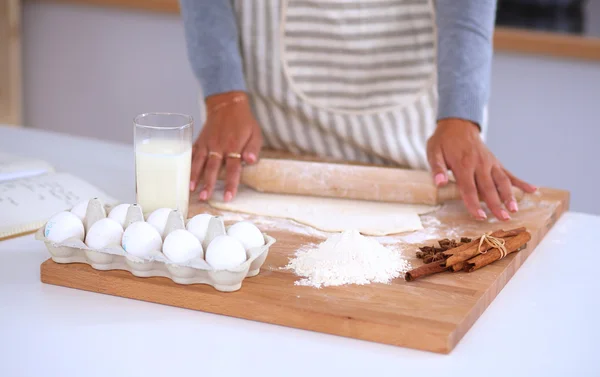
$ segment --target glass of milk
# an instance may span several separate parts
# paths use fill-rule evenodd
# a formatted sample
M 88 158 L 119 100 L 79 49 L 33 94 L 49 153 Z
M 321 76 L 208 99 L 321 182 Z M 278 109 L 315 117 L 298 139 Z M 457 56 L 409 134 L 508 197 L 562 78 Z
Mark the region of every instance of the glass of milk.
M 190 176 L 192 151 L 193 118 L 189 115 L 173 113 L 145 113 L 137 116 L 134 120 L 134 140 L 135 158 L 136 192 L 137 202 L 142 208 L 145 217 L 156 209 L 165 207 L 179 210 L 185 218 L 187 218 L 189 199 Z

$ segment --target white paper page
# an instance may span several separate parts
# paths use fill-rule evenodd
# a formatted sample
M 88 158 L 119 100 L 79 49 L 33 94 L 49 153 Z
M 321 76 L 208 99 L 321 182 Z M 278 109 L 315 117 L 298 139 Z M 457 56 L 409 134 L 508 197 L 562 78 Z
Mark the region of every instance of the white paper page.
M 53 173 L 10 181 L 0 182 L 0 238 L 23 233 L 38 229 L 54 214 L 63 210 L 68 210 L 81 201 L 97 197 L 105 204 L 114 205 L 117 201 L 102 191 L 83 180 L 67 173 Z
M 41 160 L 0 152 L 0 182 L 22 178 L 44 174 L 55 171 L 54 169 L 48 162 Z

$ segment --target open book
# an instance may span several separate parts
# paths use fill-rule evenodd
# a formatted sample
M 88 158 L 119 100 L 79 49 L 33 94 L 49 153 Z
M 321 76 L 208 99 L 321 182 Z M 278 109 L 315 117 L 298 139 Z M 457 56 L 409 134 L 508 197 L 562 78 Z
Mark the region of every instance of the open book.
M 42 227 L 49 218 L 56 213 L 65 210 L 69 210 L 81 201 L 97 197 L 105 204 L 114 205 L 117 201 L 99 189 L 79 178 L 67 173 L 57 172 L 48 162 L 0 152 L 0 240 L 11 237 L 33 232 Z

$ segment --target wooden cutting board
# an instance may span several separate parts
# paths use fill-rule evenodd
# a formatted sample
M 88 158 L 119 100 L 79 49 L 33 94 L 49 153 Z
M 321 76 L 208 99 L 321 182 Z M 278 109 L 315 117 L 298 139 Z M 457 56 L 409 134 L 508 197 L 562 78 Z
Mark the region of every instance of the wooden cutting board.
M 206 285 L 182 286 L 164 278 L 138 278 L 125 271 L 97 271 L 85 264 L 58 264 L 48 260 L 41 265 L 41 281 L 46 283 L 224 315 L 347 337 L 441 353 L 449 353 L 512 277 L 557 220 L 568 208 L 569 192 L 542 188 L 538 195 L 526 195 L 521 202 L 521 210 L 508 224 L 494 221 L 482 222 L 471 220 L 460 202 L 447 203 L 437 212 L 421 217 L 426 229 L 410 236 L 414 239 L 433 237 L 429 241 L 411 244 L 402 243 L 403 235 L 395 236 L 407 255 L 414 256 L 418 246 L 424 244 L 431 245 L 443 237 L 476 236 L 492 230 L 526 226 L 533 236 L 527 248 L 504 259 L 472 273 L 442 273 L 409 283 L 400 278 L 389 284 L 316 288 L 294 285 L 298 278 L 289 271 L 281 269 L 300 246 L 323 240 L 308 233 L 296 233 L 289 226 L 277 231 L 271 226 L 261 229 L 277 239 L 259 275 L 245 280 L 240 291 L 229 293 L 221 293 Z M 199 203 L 191 203 L 190 216 L 203 212 L 220 213 Z M 414 257 L 411 261 L 414 267 L 422 263 Z

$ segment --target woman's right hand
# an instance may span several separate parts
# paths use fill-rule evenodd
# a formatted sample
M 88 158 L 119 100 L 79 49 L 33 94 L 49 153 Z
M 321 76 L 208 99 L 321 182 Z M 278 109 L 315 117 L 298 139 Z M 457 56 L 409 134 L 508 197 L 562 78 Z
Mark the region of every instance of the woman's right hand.
M 200 181 L 204 183 L 198 198 L 203 201 L 207 200 L 212 196 L 220 169 L 225 164 L 226 175 L 223 201 L 230 201 L 235 197 L 239 183 L 242 167 L 242 161 L 247 164 L 252 164 L 257 161 L 263 142 L 261 131 L 249 105 L 246 93 L 237 91 L 224 93 L 207 97 L 206 104 L 207 118 L 204 126 L 193 147 L 191 173 L 190 190 L 195 191 Z M 242 158 L 235 157 L 238 153 Z M 233 153 L 233 157 L 227 155 Z

